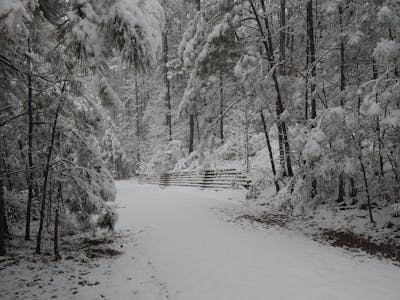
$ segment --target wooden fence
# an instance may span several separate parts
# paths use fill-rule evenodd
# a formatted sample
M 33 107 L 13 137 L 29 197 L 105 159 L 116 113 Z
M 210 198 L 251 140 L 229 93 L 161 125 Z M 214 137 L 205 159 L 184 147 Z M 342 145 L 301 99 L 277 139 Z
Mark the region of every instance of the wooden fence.
M 212 188 L 220 189 L 227 188 L 231 188 L 237 186 L 241 186 L 247 189 L 251 186 L 251 181 L 242 173 L 234 169 L 222 169 L 220 170 L 205 170 L 201 172 L 197 171 L 186 171 L 169 173 L 161 175 L 140 175 L 139 180 L 141 183 L 156 184 L 163 186 L 185 186 L 189 187 Z

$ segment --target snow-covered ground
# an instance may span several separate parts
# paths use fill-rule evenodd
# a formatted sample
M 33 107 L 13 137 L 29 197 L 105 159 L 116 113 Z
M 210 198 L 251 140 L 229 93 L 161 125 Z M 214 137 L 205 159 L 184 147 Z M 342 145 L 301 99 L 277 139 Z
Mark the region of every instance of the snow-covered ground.
M 47 299 L 56 296 L 61 299 L 122 299 L 155 300 L 162 299 L 185 300 L 244 300 L 259 299 L 334 300 L 366 300 L 370 299 L 400 300 L 400 268 L 389 263 L 364 256 L 354 256 L 341 249 L 322 245 L 305 237 L 300 233 L 277 228 L 259 228 L 236 222 L 224 212 L 243 208 L 244 192 L 234 190 L 218 191 L 179 187 L 160 188 L 152 185 L 141 185 L 133 181 L 119 181 L 117 185 L 120 218 L 116 228 L 122 232 L 122 255 L 112 259 L 100 259 L 88 275 L 82 266 L 74 267 L 64 260 L 60 263 L 54 263 L 47 268 L 58 268 L 61 272 L 46 273 L 25 269 L 24 264 L 0 270 L 0 299 Z M 19 287 L 31 292 L 17 298 L 14 293 L 19 286 L 13 282 L 18 277 L 25 277 L 27 282 L 31 282 L 29 276 L 40 274 L 48 281 L 53 278 L 51 289 L 47 284 Z M 69 280 L 74 271 L 77 279 Z M 89 284 L 77 284 L 77 280 L 84 281 Z M 33 294 L 37 297 L 28 298 Z

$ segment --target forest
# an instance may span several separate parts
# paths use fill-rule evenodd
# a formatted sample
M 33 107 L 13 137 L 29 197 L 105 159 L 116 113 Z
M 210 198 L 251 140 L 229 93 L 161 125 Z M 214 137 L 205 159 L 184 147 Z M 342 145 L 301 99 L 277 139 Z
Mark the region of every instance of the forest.
M 118 217 L 115 207 L 117 189 L 114 182 L 142 176 L 159 176 L 173 172 L 236 169 L 252 180 L 245 197 L 253 205 L 262 208 L 266 203 L 275 211 L 288 216 L 307 216 L 316 220 L 327 215 L 337 216 L 342 223 L 379 239 L 400 241 L 400 2 L 395 0 L 103 0 L 0 0 L 0 257 L 14 252 L 17 247 L 40 254 L 50 251 L 57 261 L 63 256 L 58 241 L 65 235 L 93 231 L 96 227 L 113 230 Z

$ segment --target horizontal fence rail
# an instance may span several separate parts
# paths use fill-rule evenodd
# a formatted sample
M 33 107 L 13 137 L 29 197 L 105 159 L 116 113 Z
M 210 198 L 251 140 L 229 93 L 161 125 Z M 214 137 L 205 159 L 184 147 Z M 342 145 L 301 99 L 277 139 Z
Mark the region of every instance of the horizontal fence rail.
M 219 170 L 205 170 L 201 172 L 195 171 L 187 171 L 167 173 L 162 175 L 151 175 L 139 174 L 139 183 L 156 184 L 163 186 L 183 186 L 192 187 L 209 188 L 224 189 L 236 187 L 243 187 L 247 189 L 251 186 L 251 182 L 246 175 L 234 169 L 223 169 Z

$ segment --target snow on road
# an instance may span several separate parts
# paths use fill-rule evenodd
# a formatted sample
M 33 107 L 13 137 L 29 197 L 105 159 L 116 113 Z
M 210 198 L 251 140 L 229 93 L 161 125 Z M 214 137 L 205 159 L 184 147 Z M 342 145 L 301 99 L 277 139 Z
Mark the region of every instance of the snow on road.
M 400 300 L 400 268 L 365 256 L 355 256 L 340 249 L 322 245 L 305 237 L 300 233 L 277 228 L 268 229 L 230 221 L 234 219 L 228 211 L 243 211 L 244 192 L 231 190 L 217 191 L 174 187 L 164 188 L 148 185 L 141 185 L 133 181 L 118 181 L 117 186 L 117 198 L 120 218 L 117 225 L 121 238 L 112 246 L 123 251 L 123 255 L 83 262 L 65 257 L 72 254 L 64 251 L 64 260 L 58 262 L 36 263 L 32 260 L 17 259 L 17 263 L 0 269 L 0 299 L 30 299 L 129 300 L 279 300 Z M 33 256 L 27 252 L 26 257 Z M 34 256 L 34 260 L 41 258 Z
M 120 279 L 113 278 L 114 286 L 110 284 L 109 299 L 128 299 L 123 297 L 132 292 L 130 284 L 118 284 L 130 271 L 137 275 L 132 279 L 133 285 L 139 286 L 134 289 L 135 299 L 218 300 L 287 299 L 362 300 L 373 299 L 400 300 L 400 269 L 388 263 L 365 257 L 354 257 L 343 250 L 319 244 L 295 232 L 276 229 L 258 229 L 226 221 L 220 212 L 225 209 L 239 208 L 242 204 L 239 199 L 245 198 L 240 191 L 215 191 L 173 187 L 164 188 L 148 185 L 140 185 L 133 181 L 122 181 L 117 183 L 120 212 L 119 228 L 137 232 L 135 246 L 127 249 L 124 257 L 120 258 L 112 268 L 118 270 L 117 274 L 122 274 Z M 137 256 L 132 267 L 137 270 L 130 270 L 130 264 L 125 262 L 130 256 Z

